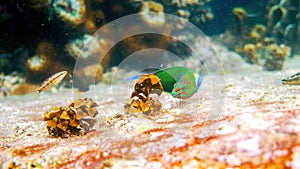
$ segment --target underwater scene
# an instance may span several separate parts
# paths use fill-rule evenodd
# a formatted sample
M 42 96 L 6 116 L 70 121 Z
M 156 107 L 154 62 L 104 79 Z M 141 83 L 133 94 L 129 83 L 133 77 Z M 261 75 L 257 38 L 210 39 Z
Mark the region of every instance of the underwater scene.
M 86 169 L 105 168 L 139 168 L 146 169 L 197 168 L 201 169 L 260 168 L 280 169 L 285 168 L 300 169 L 300 0 L 7 0 L 0 3 L 0 166 L 4 169 L 43 168 L 82 168 Z

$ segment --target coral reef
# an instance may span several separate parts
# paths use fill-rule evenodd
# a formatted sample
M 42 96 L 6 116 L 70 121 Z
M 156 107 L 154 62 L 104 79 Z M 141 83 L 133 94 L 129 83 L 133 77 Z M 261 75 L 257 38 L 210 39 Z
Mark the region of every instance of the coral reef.
M 54 9 L 62 20 L 66 21 L 66 23 L 69 23 L 73 25 L 71 26 L 76 26 L 84 22 L 86 18 L 86 8 L 85 1 L 83 0 L 54 0 L 53 3 L 53 5 Z
M 95 56 L 99 50 L 99 45 L 98 40 L 93 37 L 93 36 L 86 34 L 81 37 L 70 41 L 66 46 L 65 49 L 68 53 L 71 56 L 75 59 L 80 58 L 85 59 L 85 64 L 88 64 L 95 63 L 95 61 L 99 58 Z
M 102 68 L 101 64 L 92 64 L 79 69 L 73 76 L 72 78 L 73 80 L 73 87 L 79 88 L 77 89 L 80 91 L 85 91 L 89 90 L 89 86 L 90 84 L 94 84 L 99 82 L 102 81 L 103 75 L 103 66 Z
M 265 12 L 267 16 L 264 24 L 256 22 L 247 22 L 247 19 L 252 15 L 247 13 L 245 9 L 240 7 L 234 8 L 233 12 L 233 16 L 234 20 L 232 28 L 227 30 L 223 37 L 225 43 L 232 49 L 241 54 L 245 61 L 252 64 L 257 64 L 262 65 L 264 69 L 271 71 L 276 70 L 282 70 L 284 62 L 288 57 L 293 55 L 297 50 L 296 47 L 297 45 L 296 38 L 291 41 L 289 39 L 297 37 L 294 30 L 294 23 L 296 20 L 294 12 L 298 11 L 298 3 L 291 2 L 288 0 L 281 0 L 275 1 L 269 0 Z M 286 37 L 289 36 L 290 38 Z
M 112 67 L 111 68 L 111 69 L 103 74 L 103 82 L 106 84 L 110 85 L 114 83 L 123 79 L 122 75 L 120 75 L 124 73 L 124 70 L 119 70 L 118 67 L 114 66 Z
M 191 22 L 197 26 L 201 28 L 204 28 L 207 23 L 214 18 L 214 16 L 211 9 L 209 5 L 210 4 L 210 0 L 171 0 L 173 1 L 167 0 L 157 1 L 135 0 L 130 0 L 131 4 L 141 12 L 143 13 L 146 12 L 160 12 L 164 11 L 166 13 L 176 15 L 187 19 Z M 145 15 L 149 23 L 153 23 L 154 21 L 159 22 L 155 24 L 158 25 L 163 22 L 164 22 L 164 18 L 156 16 L 156 18 L 153 16 Z
M 261 42 L 262 42 L 262 41 L 265 36 L 266 32 L 266 28 L 265 26 L 260 24 L 256 24 L 250 31 L 249 35 L 250 39 L 250 41 L 255 42 L 253 43 Z
M 286 59 L 290 54 L 290 47 L 284 45 L 280 45 L 272 44 L 267 47 L 264 56 L 265 61 L 264 65 L 264 68 L 267 70 L 273 71 L 274 70 L 282 70 L 284 62 Z
M 7 74 L 11 73 L 15 71 L 19 72 L 23 72 L 26 68 L 25 65 L 26 61 L 28 58 L 28 52 L 26 49 L 22 48 L 18 48 L 11 53 L 6 53 L 0 54 L 0 72 L 5 72 L 3 73 Z
M 36 51 L 34 56 L 30 57 L 27 61 L 26 66 L 26 82 L 30 83 L 34 83 L 37 84 L 42 82 L 48 77 L 58 72 L 66 70 L 69 71 L 70 69 L 57 60 L 55 56 L 56 54 L 56 50 L 53 45 L 47 42 L 41 42 L 37 47 Z
M 248 15 L 246 11 L 243 8 L 237 7 L 233 9 L 232 14 L 233 12 L 233 17 L 234 21 L 233 22 L 232 31 L 234 35 L 240 35 L 240 37 L 242 40 L 246 38 L 247 26 L 247 22 L 246 22 Z
M 86 34 L 81 37 L 69 41 L 65 48 L 68 54 L 76 60 L 76 59 L 80 58 L 82 65 L 79 66 L 84 67 L 99 62 L 100 60 L 99 56 L 106 56 L 102 58 L 101 63 L 104 67 L 108 67 L 110 61 L 110 57 L 105 55 L 106 54 L 103 48 L 105 49 L 107 45 L 111 45 L 111 41 L 107 39 L 97 39 L 90 35 Z
M 248 15 L 245 9 L 244 9 L 240 7 L 237 7 L 233 9 L 233 16 L 238 20 L 236 21 L 242 24 L 245 24 L 246 20 L 246 19 L 248 16 Z
M 259 55 L 256 48 L 257 48 L 256 45 L 252 44 L 246 44 L 243 49 L 243 56 L 244 56 L 246 61 L 249 63 L 259 63 Z
M 88 85 L 100 82 L 102 80 L 103 72 L 103 67 L 107 67 L 110 61 L 110 57 L 105 55 L 103 48 L 110 44 L 110 41 L 105 39 L 99 40 L 92 36 L 86 34 L 82 37 L 78 38 L 71 41 L 66 45 L 65 49 L 71 57 L 72 56 L 75 60 L 80 58 L 80 65 L 77 65 L 78 67 L 73 77 L 73 81 L 79 86 L 76 86 L 79 90 L 84 91 L 88 90 Z M 104 56 L 101 61 L 99 56 Z
M 40 83 L 46 79 L 44 78 L 46 78 L 57 72 L 68 69 L 66 67 L 59 63 L 52 60 L 52 58 L 45 55 L 35 55 L 27 60 L 26 67 L 27 67 L 26 74 L 26 82 L 35 83 Z
M 162 3 L 164 7 L 165 5 L 165 12 L 168 13 L 174 14 L 186 18 L 194 24 L 201 28 L 201 27 L 205 27 L 206 23 L 213 19 L 215 17 L 214 16 L 211 9 L 209 5 L 210 1 L 211 0 L 173 0 L 171 1 L 167 0 L 163 0 Z
M 164 6 L 159 3 L 152 1 L 143 1 L 142 4 L 141 9 L 141 13 L 144 20 L 144 21 L 150 25 L 157 26 L 155 25 L 159 26 L 165 24 L 165 19 L 164 15 L 162 15 L 164 11 Z M 158 14 L 152 14 L 149 12 L 154 12 Z
M 49 111 L 45 113 L 44 118 L 43 120 L 46 121 L 49 134 L 50 135 L 56 137 L 60 137 L 65 138 L 69 137 L 73 135 L 82 135 L 87 133 L 90 132 L 96 122 L 95 117 L 98 113 L 96 109 L 97 105 L 92 99 L 88 98 L 84 98 L 82 99 L 77 99 L 67 107 L 59 107 L 55 106 Z
M 244 58 L 248 63 L 261 65 L 267 70 L 271 71 L 278 70 L 282 70 L 285 61 L 291 53 L 291 51 L 290 47 L 283 45 L 277 45 L 273 43 L 268 45 L 264 44 L 256 43 L 258 44 L 245 44 L 244 48 L 242 53 Z
M 95 11 L 89 12 L 87 18 L 85 22 L 85 27 L 86 31 L 88 34 L 92 34 L 97 30 L 98 30 L 100 26 L 102 26 L 105 22 L 105 17 L 103 12 L 99 10 L 97 11 Z
M 105 70 L 116 65 L 129 54 L 135 51 L 151 47 L 156 47 L 176 51 L 181 54 L 187 55 L 191 52 L 185 49 L 179 50 L 184 47 L 178 44 L 169 37 L 158 38 L 157 36 L 148 35 L 143 39 L 137 36 L 125 39 L 121 45 L 113 49 L 107 55 L 102 49 L 106 46 L 112 43 L 110 40 L 99 37 L 93 39 L 92 34 L 105 24 L 120 17 L 138 12 L 142 13 L 143 21 L 150 26 L 159 26 L 167 32 L 170 31 L 170 24 L 166 22 L 164 15 L 159 15 L 164 12 L 184 17 L 190 20 L 198 26 L 203 26 L 209 20 L 213 18 L 213 16 L 207 0 L 188 1 L 169 1 L 119 0 L 115 1 L 103 0 L 99 1 L 85 0 L 57 0 L 49 1 L 45 0 L 39 1 L 35 0 L 31 1 L 26 0 L 21 4 L 14 1 L 0 3 L 0 21 L 3 25 L 4 30 L 0 29 L 2 35 L 0 39 L 0 54 L 6 58 L 0 58 L 0 70 L 3 69 L 8 74 L 14 71 L 26 71 L 26 82 L 31 83 L 39 83 L 53 73 L 64 70 L 72 71 L 72 67 L 78 58 L 83 56 L 89 58 L 83 67 L 91 65 L 95 63 L 95 59 L 99 53 L 103 56 L 101 64 Z M 28 53 L 28 57 L 22 57 L 23 63 L 18 65 L 17 68 L 13 65 L 7 63 L 12 60 L 20 62 L 21 58 L 16 60 L 12 57 L 13 51 L 20 47 L 24 47 Z M 23 39 L 19 37 L 24 37 L 24 30 L 30 30 L 32 35 L 25 34 L 27 38 Z M 148 12 L 158 12 L 159 14 L 154 16 Z M 123 28 L 125 33 L 127 29 L 136 29 L 133 27 L 128 28 Z M 56 69 L 59 67 L 64 67 L 61 69 Z M 82 47 L 87 43 L 85 48 Z
M 48 42 L 44 41 L 42 42 L 40 42 L 37 47 L 36 50 L 35 54 L 38 55 L 45 55 L 51 58 L 55 56 L 56 52 L 56 50 L 54 46 L 52 46 L 54 45 Z
M 285 43 L 286 45 L 290 45 L 294 44 L 294 41 L 297 40 L 297 30 L 300 25 L 299 25 L 297 16 L 299 13 L 299 1 L 287 0 L 269 0 L 269 3 L 267 7 L 268 14 L 267 17 L 267 23 L 268 33 L 274 37 L 278 44 L 279 43 Z
M 0 75 L 0 93 L 1 97 L 4 97 L 8 95 L 10 95 L 14 94 L 10 92 L 15 91 L 16 93 L 20 93 L 18 92 L 16 92 L 16 88 L 19 88 L 20 84 L 23 84 L 24 82 L 24 78 L 23 78 L 19 75 L 17 73 L 13 73 L 8 75 L 6 75 L 2 72 Z M 26 90 L 28 89 L 23 89 Z M 30 90 L 29 88 L 28 90 Z
M 86 77 L 88 82 L 89 81 L 91 81 L 88 79 L 94 79 L 95 81 L 95 83 L 97 83 L 101 81 L 102 81 L 103 75 L 103 68 L 101 64 L 91 64 L 93 65 L 89 65 L 85 67 L 81 70 L 83 73 L 85 78 Z M 96 69 L 96 74 L 95 72 Z

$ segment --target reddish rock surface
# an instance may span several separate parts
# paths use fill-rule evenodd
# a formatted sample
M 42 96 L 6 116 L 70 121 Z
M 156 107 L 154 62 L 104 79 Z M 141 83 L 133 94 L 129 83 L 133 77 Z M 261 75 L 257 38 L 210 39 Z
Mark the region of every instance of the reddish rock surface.
M 0 149 L 0 163 L 3 168 L 11 166 L 19 167 L 64 168 L 180 168 L 300 168 L 300 87 L 281 85 L 281 79 L 298 71 L 296 70 L 287 70 L 286 73 L 280 72 L 263 72 L 231 73 L 227 75 L 225 84 L 218 83 L 219 75 L 207 75 L 199 92 L 190 99 L 181 101 L 173 98 L 164 92 L 158 99 L 163 103 L 163 111 L 154 115 L 130 114 L 123 114 L 123 105 L 130 97 L 132 88 L 126 84 L 114 84 L 112 89 L 110 85 L 99 84 L 90 93 L 83 93 L 77 97 L 90 96 L 99 104 L 98 110 L 97 123 L 92 131 L 86 135 L 73 137 L 67 139 L 53 138 L 48 135 L 45 124 L 42 120 L 45 112 L 50 110 L 52 106 L 65 106 L 74 100 L 71 90 L 64 90 L 57 93 L 44 93 L 40 95 L 30 95 L 19 97 L 8 97 L 0 101 L 0 136 L 1 140 Z M 216 98 L 211 93 L 216 89 L 226 97 L 219 98 L 220 108 L 214 112 Z

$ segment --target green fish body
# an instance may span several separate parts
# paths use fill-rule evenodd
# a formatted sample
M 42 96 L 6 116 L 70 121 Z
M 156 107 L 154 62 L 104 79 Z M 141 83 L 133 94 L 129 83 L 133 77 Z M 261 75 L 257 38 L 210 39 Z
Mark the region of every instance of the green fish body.
M 188 72 L 192 70 L 189 69 L 184 67 L 174 67 L 172 68 L 168 68 L 160 70 L 157 71 L 153 73 L 153 74 L 159 78 L 161 83 L 163 87 L 165 92 L 167 92 L 171 93 L 173 89 L 175 84 L 179 81 L 181 77 Z
M 201 85 L 204 76 L 205 75 L 201 74 L 196 82 L 194 73 L 191 69 L 184 67 L 172 67 L 174 68 L 169 68 L 158 70 L 150 74 L 154 75 L 158 77 L 163 87 L 163 91 L 166 92 L 171 93 L 171 94 L 174 98 L 187 99 L 194 95 L 197 92 Z M 138 75 L 128 79 L 126 80 L 137 80 L 142 75 Z
M 165 92 L 170 92 L 173 97 L 176 98 L 185 99 L 189 98 L 195 94 L 198 90 L 201 85 L 204 75 L 200 75 L 197 81 L 198 82 L 196 82 L 194 74 L 192 70 L 188 68 L 184 67 L 172 67 L 174 68 L 169 68 L 160 70 L 153 73 L 153 74 L 159 78 Z

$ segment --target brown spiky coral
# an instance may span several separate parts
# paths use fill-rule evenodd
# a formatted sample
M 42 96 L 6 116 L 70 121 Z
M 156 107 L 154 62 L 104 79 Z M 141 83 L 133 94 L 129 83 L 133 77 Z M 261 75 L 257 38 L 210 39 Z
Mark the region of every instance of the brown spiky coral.
M 137 112 L 147 113 L 152 113 L 153 111 L 157 111 L 161 109 L 162 105 L 158 100 L 153 100 L 150 98 L 150 94 L 155 93 L 159 95 L 163 92 L 163 87 L 158 77 L 154 75 L 150 74 L 148 74 L 140 77 L 138 81 L 136 83 L 134 87 L 134 91 L 132 92 L 131 99 L 129 103 L 125 104 L 124 108 L 126 113 Z
M 82 99 L 77 99 L 72 103 L 69 106 L 70 109 L 74 112 L 75 112 L 75 117 L 78 121 L 79 120 L 81 126 L 83 130 L 83 133 L 86 133 L 91 131 L 93 127 L 96 122 L 95 117 L 98 113 L 98 112 L 96 108 L 99 105 L 90 98 L 84 98 Z
M 77 99 L 67 107 L 59 107 L 55 106 L 49 111 L 45 113 L 44 118 L 43 120 L 46 121 L 47 125 L 47 129 L 49 133 L 50 136 L 66 138 L 73 135 L 82 135 L 87 133 L 90 132 L 96 122 L 95 117 L 98 113 L 96 108 L 98 105 L 92 99 L 88 98 L 85 98 L 81 99 Z

